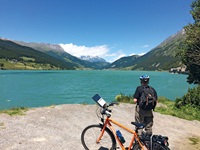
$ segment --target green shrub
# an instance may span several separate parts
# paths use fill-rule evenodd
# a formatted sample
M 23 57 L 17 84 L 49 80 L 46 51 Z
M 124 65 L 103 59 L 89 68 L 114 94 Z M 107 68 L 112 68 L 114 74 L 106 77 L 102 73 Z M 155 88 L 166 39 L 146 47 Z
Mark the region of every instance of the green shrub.
M 129 103 L 133 103 L 133 96 L 129 95 L 129 96 L 124 95 L 126 94 L 121 93 L 115 97 L 115 100 L 118 102 Z
M 188 92 L 181 98 L 177 98 L 175 101 L 175 105 L 177 108 L 181 108 L 181 107 L 189 105 L 190 106 L 196 108 L 200 110 L 200 85 L 198 85 L 198 86 L 191 89 L 188 89 Z

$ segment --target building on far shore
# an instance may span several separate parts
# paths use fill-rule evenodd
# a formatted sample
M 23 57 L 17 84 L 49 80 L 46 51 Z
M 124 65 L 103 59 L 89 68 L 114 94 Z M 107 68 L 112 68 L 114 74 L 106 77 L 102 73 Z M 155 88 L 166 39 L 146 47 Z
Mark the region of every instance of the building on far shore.
M 172 68 L 168 71 L 171 73 L 185 74 L 189 74 L 188 73 L 186 66 L 184 65 L 185 66 L 174 68 Z

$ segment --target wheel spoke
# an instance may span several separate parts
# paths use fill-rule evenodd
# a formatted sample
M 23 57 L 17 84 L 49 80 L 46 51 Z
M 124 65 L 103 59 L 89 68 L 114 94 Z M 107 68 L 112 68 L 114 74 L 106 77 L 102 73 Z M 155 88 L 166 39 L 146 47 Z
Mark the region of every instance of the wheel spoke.
M 100 137 L 101 131 L 101 126 L 99 125 L 93 125 L 88 127 L 83 131 L 83 132 L 81 137 L 82 143 L 85 149 L 94 150 L 103 150 L 110 149 L 108 150 L 112 149 L 113 145 L 113 138 L 110 132 L 106 131 L 109 129 L 105 130 L 105 131 L 101 139 L 97 142 L 98 138 Z

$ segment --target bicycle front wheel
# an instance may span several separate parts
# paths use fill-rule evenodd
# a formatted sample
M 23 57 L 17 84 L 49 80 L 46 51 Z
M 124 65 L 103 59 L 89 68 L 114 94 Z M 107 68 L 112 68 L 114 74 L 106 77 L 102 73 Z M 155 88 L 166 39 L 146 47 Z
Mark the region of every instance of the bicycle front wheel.
M 107 128 L 106 128 L 104 133 L 100 141 L 98 143 L 97 140 L 101 134 L 102 128 L 103 126 L 99 124 L 100 125 L 91 125 L 85 128 L 82 133 L 81 136 L 81 140 L 83 147 L 87 150 L 115 150 L 116 148 L 116 143 L 115 138 L 112 132 Z

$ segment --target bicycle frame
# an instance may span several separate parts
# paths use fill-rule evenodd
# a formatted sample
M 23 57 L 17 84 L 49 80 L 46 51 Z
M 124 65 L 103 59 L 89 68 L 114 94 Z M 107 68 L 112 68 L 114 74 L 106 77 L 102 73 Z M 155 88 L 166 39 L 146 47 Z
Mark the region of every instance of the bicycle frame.
M 101 139 L 102 138 L 106 127 L 110 127 L 109 128 L 112 132 L 114 134 L 115 138 L 119 144 L 122 150 L 126 150 L 126 149 L 117 136 L 114 128 L 111 123 L 112 123 L 125 130 L 132 134 L 133 134 L 133 136 L 131 140 L 129 145 L 128 150 L 131 150 L 131 146 L 133 145 L 135 138 L 136 140 L 139 144 L 142 149 L 143 150 L 144 150 L 143 147 L 142 143 L 141 143 L 137 134 L 134 130 L 132 130 L 121 124 L 112 119 L 111 119 L 108 117 L 107 117 L 103 125 L 102 131 L 99 137 L 96 142 L 98 143 Z

